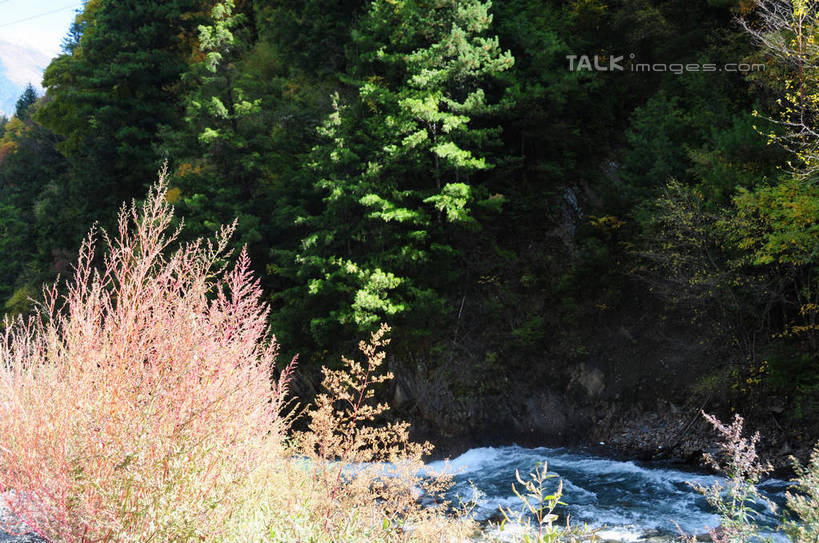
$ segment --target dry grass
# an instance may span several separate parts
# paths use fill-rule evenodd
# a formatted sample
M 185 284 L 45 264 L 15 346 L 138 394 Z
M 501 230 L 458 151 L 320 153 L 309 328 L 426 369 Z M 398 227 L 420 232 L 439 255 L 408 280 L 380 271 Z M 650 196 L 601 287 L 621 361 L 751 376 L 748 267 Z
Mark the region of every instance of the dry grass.
M 360 363 L 345 358 L 344 370 L 324 370 L 326 394 L 320 395 L 308 411 L 309 430 L 295 435 L 292 443 L 282 453 L 286 461 L 268 464 L 258 474 L 258 484 L 250 485 L 257 494 L 246 502 L 255 506 L 236 516 L 237 526 L 243 526 L 242 535 L 232 541 L 369 543 L 388 542 L 464 542 L 476 533 L 476 527 L 469 519 L 450 512 L 441 495 L 448 485 L 449 478 L 438 474 L 427 473 L 421 461 L 422 454 L 430 448 L 427 444 L 413 444 L 408 438 L 406 424 L 378 422 L 386 406 L 373 404 L 372 386 L 387 379 L 389 375 L 379 376 L 378 368 L 383 360 L 386 328 L 382 329 L 361 346 L 364 361 Z
M 304 470 L 309 474 L 309 490 L 313 523 L 320 526 L 324 535 L 334 541 L 356 541 L 366 533 L 366 541 L 461 541 L 472 528 L 469 522 L 447 518 L 448 504 L 443 496 L 451 481 L 448 475 L 428 472 L 421 459 L 433 449 L 429 443 L 414 443 L 409 438 L 409 424 L 402 422 L 378 422 L 389 407 L 384 403 L 374 403 L 374 386 L 392 379 L 392 375 L 378 373 L 386 355 L 382 349 L 390 342 L 385 336 L 389 329 L 383 325 L 367 342 L 361 342 L 362 363 L 345 357 L 342 370 L 324 369 L 324 393 L 318 396 L 309 415 L 309 431 L 296 434 L 297 451 L 307 459 Z

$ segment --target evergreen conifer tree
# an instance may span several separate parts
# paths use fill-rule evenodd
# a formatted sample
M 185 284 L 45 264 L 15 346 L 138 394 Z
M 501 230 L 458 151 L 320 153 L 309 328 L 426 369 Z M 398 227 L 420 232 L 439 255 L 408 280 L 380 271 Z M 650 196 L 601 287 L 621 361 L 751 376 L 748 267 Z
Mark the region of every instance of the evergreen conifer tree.
M 490 196 L 481 185 L 481 173 L 493 167 L 483 154 L 501 129 L 491 122 L 491 115 L 503 106 L 489 99 L 497 76 L 513 65 L 514 60 L 489 33 L 492 20 L 490 1 L 439 0 L 433 3 L 375 0 L 354 33 L 358 51 L 349 78 L 353 90 L 349 99 L 335 97 L 335 110 L 319 130 L 327 142 L 314 150 L 315 188 L 324 195 L 320 213 L 308 219 L 312 232 L 304 240 L 296 262 L 312 308 L 311 331 L 316 341 L 326 344 L 339 325 L 350 330 L 371 328 L 384 319 L 395 322 L 397 316 L 428 321 L 446 314 L 446 289 L 459 280 L 462 240 L 481 227 L 476 208 L 499 208 L 502 199 Z
M 16 107 L 15 114 L 18 119 L 23 120 L 28 120 L 30 116 L 30 108 L 36 101 L 38 97 L 36 91 L 30 82 L 16 103 Z

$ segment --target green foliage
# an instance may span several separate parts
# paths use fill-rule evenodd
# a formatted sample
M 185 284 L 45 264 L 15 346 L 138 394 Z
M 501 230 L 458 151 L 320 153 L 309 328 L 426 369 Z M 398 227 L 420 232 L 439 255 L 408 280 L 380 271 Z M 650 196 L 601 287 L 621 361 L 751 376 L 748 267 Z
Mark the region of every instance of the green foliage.
M 756 191 L 742 191 L 736 199 L 738 234 L 737 245 L 747 252 L 754 265 L 766 269 L 768 276 L 779 278 L 782 291 L 782 303 L 787 318 L 778 331 L 781 341 L 799 345 L 794 359 L 809 360 L 813 363 L 796 365 L 806 371 L 795 371 L 790 375 L 794 382 L 814 382 L 819 376 L 819 369 L 815 363 L 819 354 L 819 326 L 817 322 L 817 312 L 819 300 L 819 285 L 816 274 L 819 263 L 819 245 L 816 238 L 819 233 L 819 193 L 814 183 L 797 177 L 788 177 L 776 185 L 759 187 Z
M 816 264 L 819 257 L 819 189 L 814 182 L 790 178 L 772 186 L 764 186 L 753 192 L 741 191 L 736 200 L 738 215 L 747 225 L 739 242 L 741 248 L 749 250 L 753 256 L 754 263 L 759 265 L 775 263 L 799 266 Z
M 173 173 L 167 197 L 186 220 L 185 236 L 205 236 L 238 218 L 235 244 L 247 246 L 272 302 L 270 322 L 284 348 L 316 364 L 383 319 L 394 323 L 398 360 L 446 361 L 455 375 L 485 364 L 487 379 L 459 380 L 460 396 L 497 387 L 507 375 L 560 374 L 568 359 L 600 355 L 592 338 L 610 333 L 609 318 L 627 318 L 647 307 L 697 331 L 722 362 L 744 365 L 739 376 L 771 359 L 771 387 L 806 409 L 817 371 L 817 197 L 815 183 L 806 171 L 782 174 L 792 156 L 764 136 L 788 134 L 783 122 L 804 110 L 811 129 L 815 106 L 800 103 L 796 75 L 803 68 L 806 97 L 813 97 L 815 59 L 809 55 L 776 60 L 732 22 L 737 14 L 749 17 L 749 29 L 764 28 L 762 13 L 745 1 L 642 0 L 635 2 L 511 0 L 342 0 L 172 0 L 164 2 L 87 1 L 45 76 L 46 97 L 26 91 L 15 119 L 0 119 L 0 302 L 21 310 L 24 290 L 69 269 L 80 237 L 93 222 L 111 223 L 120 202 L 144 194 L 143 183 L 166 158 Z M 649 73 L 629 70 L 631 62 L 721 63 L 766 61 L 766 71 L 747 75 L 724 72 Z M 622 58 L 623 72 L 570 71 L 565 57 L 582 54 Z M 781 27 L 768 34 L 793 53 L 793 32 Z M 811 146 L 784 146 L 805 156 Z
M 262 98 L 251 99 L 244 87 L 236 64 L 250 46 L 246 15 L 236 11 L 232 0 L 216 4 L 210 11 L 207 23 L 198 26 L 198 61 L 191 64 L 182 76 L 184 87 L 185 125 L 174 131 L 165 126 L 163 151 L 177 163 L 175 187 L 178 191 L 177 200 L 191 230 L 190 235 L 203 235 L 217 230 L 219 225 L 239 218 L 239 241 L 246 244 L 257 243 L 261 238 L 259 217 L 251 203 L 256 195 L 262 172 L 258 162 L 262 151 L 251 139 L 258 134 Z
M 635 177 L 633 184 L 648 183 L 655 185 L 665 183 L 669 178 L 681 175 L 688 169 L 686 148 L 681 143 L 686 141 L 692 128 L 676 97 L 671 97 L 661 91 L 647 102 L 645 106 L 636 109 L 633 114 L 631 125 L 626 135 L 629 143 L 636 152 L 629 155 L 625 164 L 626 174 Z
M 31 118 L 25 121 L 14 117 L 8 124 L 5 133 L 0 139 L 0 256 L 0 304 L 5 303 L 12 294 L 29 285 L 36 285 L 52 276 L 54 272 L 67 271 L 61 248 L 66 246 L 65 223 L 72 218 L 53 212 L 53 206 L 59 203 L 60 195 L 54 184 L 65 172 L 65 161 L 56 150 L 57 138 Z M 26 297 L 18 298 L 9 311 L 20 311 Z M 31 104 L 28 111 L 35 111 L 38 104 Z
M 297 260 L 301 265 L 300 276 L 309 287 L 313 336 L 321 343 L 339 323 L 346 334 L 357 329 L 367 329 L 379 321 L 408 311 L 415 322 L 441 317 L 445 309 L 444 288 L 463 272 L 452 268 L 461 253 L 453 239 L 481 226 L 474 210 L 491 199 L 481 182 L 480 173 L 492 167 L 479 152 L 500 133 L 497 126 L 473 126 L 477 118 L 488 119 L 503 107 L 488 100 L 494 78 L 514 64 L 510 54 L 501 50 L 497 38 L 487 34 L 492 21 L 489 2 L 441 2 L 431 11 L 413 2 L 374 2 L 353 34 L 360 51 L 351 68 L 352 97 L 335 96 L 334 109 L 319 131 L 327 141 L 314 149 L 315 188 L 324 197 L 321 212 L 306 221 L 312 232 L 304 238 Z M 432 262 L 445 263 L 444 274 L 421 274 Z
M 519 490 L 513 483 L 513 492 L 521 502 L 521 507 L 517 510 L 501 507 L 503 520 L 500 526 L 501 534 L 509 521 L 513 523 L 522 531 L 513 539 L 522 543 L 556 543 L 562 541 L 571 541 L 596 540 L 595 533 L 585 528 L 577 528 L 570 525 L 562 526 L 557 523 L 559 518 L 555 511 L 558 505 L 565 505 L 561 500 L 563 496 L 563 481 L 555 474 L 548 472 L 548 464 L 544 462 L 537 465 L 527 479 L 523 479 L 518 471 L 515 472 L 516 479 L 523 489 Z M 557 479 L 556 489 L 550 482 Z
M 542 315 L 529 315 L 522 325 L 512 331 L 512 335 L 521 347 L 536 347 L 544 338 L 545 332 L 544 319 Z
M 651 209 L 641 211 L 647 219 L 645 226 L 647 238 L 639 251 L 643 262 L 639 274 L 669 306 L 684 310 L 696 321 L 703 323 L 710 334 L 723 344 L 727 341 L 736 355 L 747 362 L 753 354 L 755 330 L 762 326 L 767 317 L 754 309 L 768 302 L 778 293 L 772 293 L 763 274 L 752 266 L 745 252 L 738 248 L 734 238 L 738 229 L 737 221 L 730 211 L 720 208 L 709 210 L 701 192 L 687 187 L 676 181 L 671 181 Z
M 44 77 L 47 98 L 36 117 L 46 127 L 65 138 L 58 146 L 71 164 L 68 200 L 62 204 L 80 211 L 81 219 L 70 226 L 76 230 L 73 243 L 78 242 L 84 230 L 96 220 L 112 218 L 119 203 L 143 193 L 144 180 L 152 177 L 162 161 L 154 146 L 160 125 L 177 125 L 180 120 L 175 91 L 191 50 L 191 44 L 202 3 L 196 0 L 174 0 L 167 2 L 152 2 L 99 0 L 87 4 L 77 20 L 81 28 L 75 27 L 74 43 L 47 67 Z
M 24 243 L 27 238 L 26 234 L 27 226 L 23 219 L 21 210 L 0 200 L 0 252 L 5 255 L 20 254 L 25 250 Z M 11 293 L 10 288 L 16 281 L 21 271 L 19 261 L 4 258 L 0 263 L 0 284 L 2 288 L 0 292 L 0 300 L 6 300 Z
M 798 345 L 782 342 L 769 358 L 769 373 L 767 381 L 774 389 L 778 393 L 791 398 L 792 406 L 789 414 L 797 420 L 806 421 L 813 419 L 819 411 L 819 362 L 814 354 L 802 352 Z
M 33 287 L 29 285 L 25 285 L 15 291 L 4 304 L 4 313 L 13 316 L 25 313 L 33 309 L 37 294 L 37 293 Z

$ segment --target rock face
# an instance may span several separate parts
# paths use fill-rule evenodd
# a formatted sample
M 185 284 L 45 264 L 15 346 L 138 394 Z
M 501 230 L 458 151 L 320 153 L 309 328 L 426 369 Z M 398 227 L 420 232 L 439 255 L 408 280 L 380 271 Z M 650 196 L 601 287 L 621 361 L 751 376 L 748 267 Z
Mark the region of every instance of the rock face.
M 805 459 L 819 435 L 819 422 L 789 421 L 788 398 L 738 395 L 731 372 L 735 352 L 723 342 L 714 341 L 681 316 L 667 315 L 661 306 L 646 305 L 640 292 L 633 292 L 619 309 L 601 308 L 595 320 L 584 323 L 573 323 L 570 331 L 545 325 L 544 339 L 535 346 L 515 347 L 513 334 L 507 351 L 496 347 L 499 340 L 484 329 L 479 308 L 471 308 L 478 316 L 463 329 L 471 328 L 446 355 L 409 352 L 395 357 L 390 368 L 397 376 L 393 395 L 399 416 L 412 422 L 416 438 L 426 439 L 454 454 L 476 446 L 514 443 L 537 446 L 604 442 L 639 458 L 668 458 L 698 463 L 702 453 L 718 438 L 701 416 L 701 409 L 728 421 L 736 411 L 745 417 L 747 431 L 761 433 L 760 453 L 777 466 L 789 465 L 787 454 Z
M 599 368 L 587 367 L 586 363 L 582 362 L 576 366 L 572 372 L 572 379 L 571 383 L 579 385 L 584 390 L 587 397 L 591 399 L 599 398 L 605 390 L 605 374 Z
M 562 436 L 567 430 L 570 418 L 569 414 L 565 412 L 563 403 L 560 396 L 550 391 L 545 391 L 529 399 L 527 403 L 527 413 L 518 424 L 523 429 L 541 434 Z
M 702 454 L 714 446 L 717 436 L 702 416 L 703 403 L 702 398 L 678 396 L 672 401 L 661 397 L 667 389 L 639 383 L 632 388 L 624 388 L 612 374 L 616 371 L 593 363 L 581 362 L 570 368 L 564 378 L 536 379 L 509 384 L 514 394 L 500 393 L 483 395 L 469 391 L 459 397 L 442 376 L 428 379 L 402 377 L 393 394 L 400 398 L 399 415 L 413 422 L 414 438 L 429 440 L 437 446 L 436 455 L 457 455 L 472 447 L 515 443 L 526 446 L 603 443 L 637 459 L 666 459 L 697 465 L 702 465 Z M 759 431 L 763 438 L 759 448 L 761 456 L 778 468 L 791 467 L 790 454 L 800 458 L 808 458 L 812 441 L 797 442 L 783 430 L 775 413 L 764 419 L 748 417 L 746 425 L 749 432 Z M 704 410 L 716 413 L 726 421 L 731 417 L 722 405 L 706 405 Z

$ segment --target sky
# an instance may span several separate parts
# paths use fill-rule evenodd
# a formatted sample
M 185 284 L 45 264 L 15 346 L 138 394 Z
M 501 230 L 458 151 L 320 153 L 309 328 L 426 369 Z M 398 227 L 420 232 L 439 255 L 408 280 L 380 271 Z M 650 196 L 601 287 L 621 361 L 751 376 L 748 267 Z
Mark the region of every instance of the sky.
M 44 70 L 51 58 L 59 54 L 62 40 L 75 16 L 75 11 L 83 6 L 82 0 L 0 0 L 0 111 L 8 110 L 8 102 L 5 98 L 21 92 L 29 82 L 39 88 Z
M 62 40 L 74 18 L 76 10 L 82 7 L 82 0 L 0 0 L 0 40 L 35 49 L 48 55 L 53 56 L 59 53 Z

